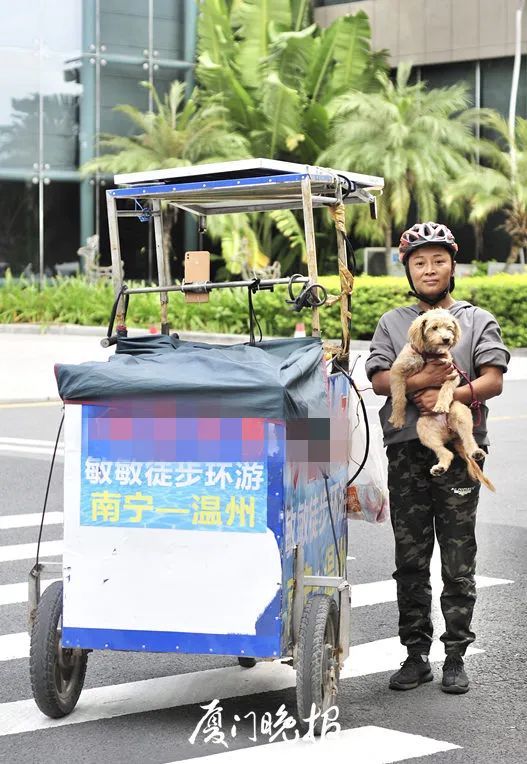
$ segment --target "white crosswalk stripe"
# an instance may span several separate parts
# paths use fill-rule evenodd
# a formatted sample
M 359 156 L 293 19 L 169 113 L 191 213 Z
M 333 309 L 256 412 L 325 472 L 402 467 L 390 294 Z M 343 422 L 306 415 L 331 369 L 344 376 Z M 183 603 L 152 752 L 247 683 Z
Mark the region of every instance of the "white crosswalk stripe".
M 55 445 L 55 441 L 38 439 L 34 439 L 11 437 L 2 436 L 0 439 L 0 445 L 22 445 L 30 447 L 44 447 L 53 449 Z M 59 441 L 58 448 L 64 449 L 64 445 L 62 441 Z
M 39 526 L 41 521 L 41 513 L 29 513 L 25 514 L 20 514 L 0 516 L 0 529 L 12 529 Z M 45 512 L 44 526 L 59 524 L 63 523 L 63 512 Z
M 305 740 L 293 740 L 276 742 L 200 757 L 199 764 L 206 762 L 220 764 L 219 756 L 222 764 L 256 764 L 269 761 L 269 757 L 276 757 L 280 760 L 305 764 L 318 764 L 322 761 L 339 760 L 371 764 L 387 764 L 460 748 L 461 747 L 444 741 L 375 726 L 365 726 L 344 730 L 335 736 L 313 741 Z M 184 759 L 170 764 L 189 764 L 197 759 Z
M 15 659 L 26 658 L 29 656 L 29 636 L 27 632 L 20 632 L 22 633 L 17 633 L 2 635 L 0 637 L 0 661 L 15 660 Z
M 0 736 L 14 735 L 158 710 L 207 702 L 213 698 L 240 697 L 292 688 L 296 681 L 296 672 L 289 666 L 274 661 L 258 663 L 250 672 L 234 666 L 92 688 L 84 690 L 75 711 L 63 719 L 53 720 L 42 715 L 31 698 L 0 704 Z M 222 757 L 218 764 L 242 763 L 257 764 L 270 756 L 269 745 L 273 745 L 272 753 L 307 764 L 324 757 L 349 755 L 352 750 L 354 761 L 378 764 L 401 761 L 460 748 L 452 743 L 393 729 L 367 726 L 344 730 L 333 739 L 311 743 L 304 741 L 275 742 L 256 746 L 252 744 L 235 751 L 216 752 L 200 757 L 205 761 Z M 406 654 L 396 636 L 353 646 L 341 675 L 342 681 L 396 670 Z M 352 585 L 352 608 L 359 608 L 394 602 L 396 598 L 396 583 L 391 580 Z M 29 637 L 26 631 L 0 635 L 0 662 L 27 660 L 29 653 Z M 27 582 L 0 585 L 0 605 L 21 604 L 27 602 Z M 0 546 L 0 562 L 30 559 L 36 553 L 36 543 Z M 40 513 L 30 513 L 0 517 L 0 528 L 25 528 L 40 524 Z M 476 576 L 476 584 L 479 589 L 514 583 L 508 579 Z M 42 542 L 41 556 L 61 555 L 62 540 Z M 443 644 L 434 640 L 430 657 L 433 663 L 444 659 Z M 48 514 L 48 525 L 62 523 L 62 512 Z M 467 657 L 481 653 L 481 649 L 469 647 Z M 43 589 L 50 584 L 50 580 L 41 583 Z M 438 558 L 434 556 L 434 566 L 438 567 Z M 192 758 L 179 763 L 191 762 Z
M 0 562 L 5 562 L 30 559 L 35 558 L 37 547 L 37 543 L 31 543 L 8 545 L 0 547 Z M 50 541 L 42 542 L 40 546 L 40 558 L 62 555 L 63 544 L 63 540 Z
M 352 585 L 352 608 L 357 608 L 396 601 L 396 586 L 394 581 L 387 580 L 385 581 Z M 0 605 L 22 603 L 27 601 L 27 583 L 22 583 L 0 585 Z M 476 585 L 478 589 L 513 583 L 513 581 L 506 579 L 492 578 L 481 576 L 476 576 Z M 52 581 L 42 582 L 43 588 Z
M 27 582 L 22 582 L 20 583 L 0 585 L 0 605 L 6 605 L 27 603 L 28 599 L 28 586 Z M 49 580 L 41 580 L 41 593 L 54 581 L 59 579 L 53 579 Z
M 390 671 L 398 668 L 400 662 L 404 657 L 405 653 L 397 637 L 374 641 L 351 647 L 350 654 L 340 675 L 343 679 Z M 27 631 L 5 635 L 0 637 L 0 661 L 11 660 L 15 658 L 25 658 L 29 656 L 29 641 Z M 441 661 L 444 657 L 443 645 L 438 641 L 433 641 L 430 656 L 430 661 Z M 470 646 L 467 651 L 467 655 L 477 654 L 484 651 Z
M 352 608 L 356 608 L 389 602 L 395 602 L 397 598 L 396 583 L 393 579 L 365 584 L 352 585 Z M 475 576 L 476 588 L 481 589 L 494 586 L 514 583 L 511 580 L 481 576 Z

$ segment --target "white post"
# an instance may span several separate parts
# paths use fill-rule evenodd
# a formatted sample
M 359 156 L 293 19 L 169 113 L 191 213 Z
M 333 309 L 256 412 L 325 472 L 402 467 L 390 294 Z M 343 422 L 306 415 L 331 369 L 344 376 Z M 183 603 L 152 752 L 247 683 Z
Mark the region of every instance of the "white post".
M 116 298 L 122 288 L 124 276 L 121 257 L 116 201 L 112 191 L 107 191 L 106 195 L 109 233 L 112 267 L 112 280 Z M 124 302 L 123 297 L 120 298 L 116 313 L 116 330 L 120 327 L 124 326 Z
M 154 229 L 158 279 L 158 286 L 170 286 L 170 271 L 167 252 L 165 257 L 163 245 L 163 224 L 161 202 L 159 199 L 152 199 L 152 212 L 154 220 Z M 161 334 L 169 334 L 168 311 L 168 296 L 167 292 L 160 292 L 161 321 Z
M 516 109 L 521 63 L 522 16 L 525 5 L 525 0 L 518 0 L 518 5 L 515 16 L 515 50 L 509 109 L 509 135 L 510 147 L 512 196 L 515 196 L 515 190 L 517 171 L 516 141 L 515 132 Z M 523 248 L 520 248 L 519 255 L 519 259 L 522 264 L 526 263 Z
M 316 249 L 312 200 L 311 182 L 308 174 L 302 181 L 302 191 L 303 211 L 308 273 L 311 283 L 316 283 L 318 278 L 316 254 Z M 320 316 L 318 307 L 312 307 L 312 336 L 316 337 L 320 337 Z

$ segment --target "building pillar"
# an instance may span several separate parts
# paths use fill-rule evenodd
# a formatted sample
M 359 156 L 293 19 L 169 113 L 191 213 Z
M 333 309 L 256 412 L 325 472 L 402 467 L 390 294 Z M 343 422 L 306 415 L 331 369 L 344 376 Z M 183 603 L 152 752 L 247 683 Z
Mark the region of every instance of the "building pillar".
M 96 49 L 96 12 L 97 4 L 90 0 L 83 0 L 82 9 L 82 52 L 80 76 L 82 88 L 79 113 L 79 152 L 80 166 L 95 156 L 96 125 L 95 123 L 96 57 L 98 53 Z M 81 180 L 80 191 L 80 246 L 86 244 L 86 239 L 94 233 L 95 210 L 93 181 L 89 177 Z
M 194 87 L 194 65 L 196 53 L 197 21 L 199 0 L 185 0 L 184 13 L 184 60 L 190 63 L 186 75 L 186 88 L 187 98 L 189 98 Z M 188 212 L 184 212 L 184 238 L 186 251 L 196 250 L 198 245 L 197 222 L 197 217 Z

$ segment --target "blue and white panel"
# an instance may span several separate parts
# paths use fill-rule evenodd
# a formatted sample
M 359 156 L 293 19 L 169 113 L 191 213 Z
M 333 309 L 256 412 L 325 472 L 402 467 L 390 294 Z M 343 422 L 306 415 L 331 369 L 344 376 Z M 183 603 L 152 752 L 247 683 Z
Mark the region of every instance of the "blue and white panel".
M 277 656 L 280 651 L 281 566 L 284 438 L 284 424 L 262 420 L 181 420 L 165 405 L 162 418 L 142 402 L 135 415 L 133 402 L 100 404 L 67 404 L 65 426 L 64 592 L 63 645 L 89 648 L 242 655 Z

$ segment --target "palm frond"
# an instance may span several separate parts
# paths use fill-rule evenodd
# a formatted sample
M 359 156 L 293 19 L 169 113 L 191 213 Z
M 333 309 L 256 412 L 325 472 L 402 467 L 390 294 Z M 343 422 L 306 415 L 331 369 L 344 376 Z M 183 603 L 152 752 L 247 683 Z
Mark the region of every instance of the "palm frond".
M 275 210 L 268 213 L 269 216 L 273 221 L 280 232 L 289 242 L 291 249 L 298 250 L 303 262 L 306 262 L 307 258 L 304 232 L 300 224 L 294 214 L 291 210 Z
M 355 88 L 368 63 L 370 48 L 371 32 L 368 16 L 362 10 L 354 15 L 346 16 L 342 18 L 337 26 L 337 32 L 335 40 L 334 53 L 335 64 L 332 80 L 332 89 L 335 94 L 346 90 Z

